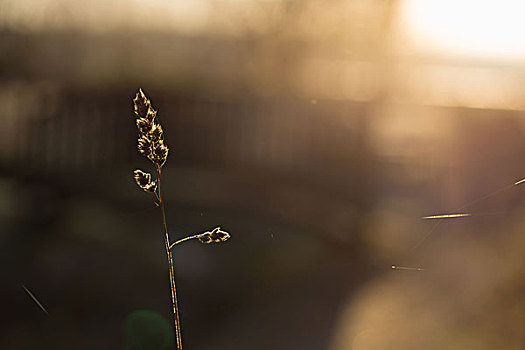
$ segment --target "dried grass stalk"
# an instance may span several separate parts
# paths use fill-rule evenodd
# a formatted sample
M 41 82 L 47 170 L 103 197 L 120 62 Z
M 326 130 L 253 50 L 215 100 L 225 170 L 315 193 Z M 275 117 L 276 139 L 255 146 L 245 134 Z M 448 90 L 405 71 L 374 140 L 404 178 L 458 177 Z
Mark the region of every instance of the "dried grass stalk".
M 192 239 L 197 239 L 204 244 L 224 242 L 230 238 L 229 232 L 223 231 L 218 227 L 213 230 L 183 238 L 171 244 L 168 231 L 165 210 L 165 205 L 162 197 L 161 188 L 161 182 L 162 168 L 166 162 L 168 156 L 169 150 L 164 140 L 163 128 L 161 126 L 156 117 L 157 113 L 153 108 L 150 101 L 140 88 L 133 100 L 134 106 L 134 110 L 138 132 L 138 151 L 153 163 L 155 167 L 157 178 L 153 180 L 151 174 L 138 169 L 134 171 L 134 178 L 138 186 L 143 190 L 154 194 L 157 200 L 161 213 L 165 239 L 165 245 L 169 269 L 169 274 L 174 320 L 177 350 L 182 350 L 182 336 L 177 295 L 174 271 L 172 248 L 176 245 Z

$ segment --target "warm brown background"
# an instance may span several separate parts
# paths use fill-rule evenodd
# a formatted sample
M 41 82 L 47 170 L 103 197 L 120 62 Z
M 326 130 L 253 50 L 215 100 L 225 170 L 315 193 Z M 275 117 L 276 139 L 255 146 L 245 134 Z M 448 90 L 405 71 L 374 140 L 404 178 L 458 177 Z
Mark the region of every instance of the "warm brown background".
M 136 136 L 131 99 L 141 86 L 157 110 L 170 150 L 164 181 L 169 230 L 175 239 L 220 225 L 233 236 L 226 244 L 206 246 L 190 241 L 174 251 L 181 310 L 185 349 L 332 349 L 517 349 L 525 347 L 524 247 L 523 187 L 514 186 L 462 210 L 474 216 L 442 222 L 417 249 L 411 249 L 431 230 L 434 223 L 421 220 L 421 216 L 449 212 L 525 177 L 525 70 L 521 61 L 413 50 L 403 36 L 403 1 L 244 1 L 150 2 L 10 1 L 0 2 L 0 265 L 2 270 L 0 341 L 1 349 L 159 349 L 171 332 L 169 288 L 159 213 L 152 200 L 133 183 L 132 170 L 149 166 L 136 151 Z M 21 287 L 28 287 L 50 312 L 47 317 Z M 392 265 L 425 268 L 422 272 L 391 270 Z

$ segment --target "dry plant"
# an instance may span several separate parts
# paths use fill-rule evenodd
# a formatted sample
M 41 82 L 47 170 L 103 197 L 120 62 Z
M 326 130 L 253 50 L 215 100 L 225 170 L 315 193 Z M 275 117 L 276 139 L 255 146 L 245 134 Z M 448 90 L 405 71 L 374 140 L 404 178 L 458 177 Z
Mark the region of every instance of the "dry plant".
M 140 88 L 134 99 L 134 111 L 136 118 L 136 123 L 138 130 L 138 148 L 139 152 L 152 162 L 155 168 L 156 174 L 156 179 L 153 179 L 151 174 L 138 169 L 134 171 L 134 177 L 137 184 L 141 189 L 154 195 L 160 208 L 165 238 L 165 247 L 168 261 L 170 285 L 174 318 L 176 341 L 177 350 L 182 350 L 182 341 L 181 328 L 177 295 L 173 259 L 173 248 L 180 243 L 193 239 L 197 239 L 204 244 L 224 242 L 230 238 L 229 234 L 218 227 L 210 231 L 186 237 L 171 243 L 167 227 L 165 207 L 161 191 L 161 182 L 162 168 L 167 159 L 169 149 L 164 140 L 163 130 L 156 117 L 157 112 L 153 109 L 150 101 Z

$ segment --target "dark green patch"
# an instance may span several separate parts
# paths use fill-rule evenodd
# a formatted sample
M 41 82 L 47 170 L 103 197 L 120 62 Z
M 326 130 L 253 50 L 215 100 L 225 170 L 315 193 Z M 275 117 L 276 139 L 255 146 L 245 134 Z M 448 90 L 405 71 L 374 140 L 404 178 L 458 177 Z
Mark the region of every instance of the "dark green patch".
M 126 350 L 162 350 L 174 348 L 174 338 L 173 331 L 168 322 L 162 315 L 150 310 L 136 310 L 127 317 L 124 327 L 124 342 Z

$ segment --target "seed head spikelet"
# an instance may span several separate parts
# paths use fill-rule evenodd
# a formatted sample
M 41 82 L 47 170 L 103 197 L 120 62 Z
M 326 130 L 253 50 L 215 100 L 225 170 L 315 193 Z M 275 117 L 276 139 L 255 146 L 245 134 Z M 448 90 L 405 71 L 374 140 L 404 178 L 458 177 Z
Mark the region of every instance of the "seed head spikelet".
M 210 232 L 210 237 L 212 241 L 216 243 L 223 242 L 229 239 L 230 237 L 229 233 L 221 230 L 220 227 L 217 227 Z
M 145 137 L 139 137 L 137 146 L 140 153 L 146 157 L 148 158 L 151 156 L 152 152 L 152 141 Z
M 169 150 L 163 138 L 163 130 L 160 124 L 156 118 L 157 113 L 153 108 L 150 101 L 140 88 L 133 100 L 134 104 L 134 111 L 136 118 L 136 123 L 138 131 L 138 142 L 137 146 L 140 153 L 146 157 L 157 166 L 162 167 L 166 162 Z
M 137 117 L 138 118 L 142 118 L 147 119 L 151 121 L 156 117 L 156 111 L 152 108 L 150 100 L 146 96 L 140 88 L 133 100 L 134 104 L 134 111 Z
M 138 118 L 136 121 L 137 127 L 140 135 L 146 135 L 151 131 L 152 127 L 152 123 L 148 120 L 144 118 Z
M 155 192 L 157 186 L 156 181 L 151 179 L 151 174 L 150 174 L 139 169 L 134 170 L 134 178 L 138 186 L 142 189 L 147 192 Z
M 197 237 L 201 243 L 207 244 L 224 242 L 230 238 L 230 237 L 229 233 L 221 230 L 219 226 L 210 232 L 205 232 L 201 234 L 197 235 Z

